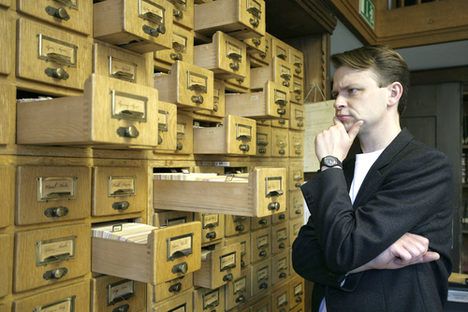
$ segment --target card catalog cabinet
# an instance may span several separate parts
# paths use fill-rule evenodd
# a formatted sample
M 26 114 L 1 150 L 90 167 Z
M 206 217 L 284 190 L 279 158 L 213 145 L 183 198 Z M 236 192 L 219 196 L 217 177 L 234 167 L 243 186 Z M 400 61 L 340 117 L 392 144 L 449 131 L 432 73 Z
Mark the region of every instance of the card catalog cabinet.
M 204 109 L 209 110 L 213 110 L 213 72 L 195 65 L 180 61 L 176 61 L 172 66 L 169 74 L 162 74 L 154 76 L 154 87 L 159 90 L 159 100 L 177 104 L 177 106 L 187 109 L 194 110 Z
M 256 154 L 256 150 L 254 145 L 256 142 L 256 124 L 255 120 L 247 118 L 231 115 L 227 115 L 224 119 L 222 126 L 208 127 L 194 128 L 194 154 L 221 154 L 251 156 Z
M 291 92 L 291 101 L 298 104 L 303 104 L 304 100 L 304 85 L 303 80 L 300 79 L 295 76 L 294 75 L 292 79 Z
M 154 312 L 193 312 L 193 288 L 181 294 L 172 298 L 169 298 L 153 306 L 151 311 Z
M 118 167 L 93 167 L 93 193 L 92 212 L 93 216 L 118 215 L 125 213 L 137 212 L 146 210 L 147 194 L 147 181 L 146 170 L 142 168 Z
M 266 81 L 271 80 L 278 83 L 283 86 L 287 88 L 291 91 L 292 79 L 292 74 L 291 65 L 287 62 L 277 57 L 273 57 L 273 58 L 269 65 L 261 67 L 251 68 L 251 90 L 260 89 L 264 87 Z
M 289 102 L 289 89 L 278 84 L 272 81 L 267 81 L 264 86 L 262 91 L 249 93 L 226 94 L 226 113 L 237 116 L 241 116 L 255 119 L 258 118 L 262 119 L 267 118 L 289 118 L 290 109 Z
M 90 301 L 90 288 L 89 281 L 83 281 L 78 283 L 63 287 L 54 290 L 37 293 L 31 296 L 21 299 L 15 301 L 13 310 L 14 312 L 33 311 L 53 311 L 76 312 L 85 312 L 89 311 Z
M 185 113 L 178 113 L 177 116 L 176 139 L 177 140 L 175 153 L 180 154 L 193 154 L 193 117 L 189 114 Z
M 154 213 L 153 218 L 153 225 L 159 227 L 166 226 L 170 226 L 194 221 L 194 217 L 192 212 L 178 211 L 158 211 Z
M 291 280 L 290 280 L 289 284 L 291 301 L 290 303 L 290 307 L 300 306 L 301 305 L 305 302 L 304 299 L 304 288 L 305 290 L 304 283 L 304 279 L 303 279 L 299 276 L 295 278 Z
M 265 260 L 257 263 L 250 266 L 251 282 L 251 293 L 252 297 L 261 294 L 266 294 L 269 289 L 270 289 L 271 285 L 271 262 L 269 258 Z
M 194 30 L 204 35 L 209 35 L 218 30 L 228 33 L 239 39 L 243 39 L 261 36 L 265 34 L 265 0 L 219 0 L 195 6 L 194 19 Z
M 198 45 L 194 47 L 194 64 L 201 67 L 208 69 L 214 72 L 215 77 L 219 79 L 244 78 L 247 76 L 247 71 L 251 69 L 247 65 L 247 56 L 246 52 L 247 48 L 245 43 L 230 36 L 218 30 L 212 37 L 212 42 L 210 43 Z
M 90 229 L 89 225 L 83 224 L 74 224 L 65 226 L 51 227 L 43 229 L 16 232 L 15 236 L 14 283 L 14 292 L 19 292 L 43 286 L 51 285 L 87 274 L 90 270 L 89 264 L 90 246 L 90 241 L 89 237 Z
M 276 128 L 272 128 L 272 156 L 275 157 L 288 157 L 290 151 L 288 143 L 289 143 L 289 133 L 288 129 Z
M 295 190 L 289 192 L 289 219 L 293 219 L 298 218 L 303 216 L 304 210 L 304 201 L 303 196 L 301 190 Z
M 220 247 L 213 250 L 206 249 L 202 250 L 202 258 L 201 269 L 194 272 L 194 285 L 200 287 L 211 289 L 215 289 L 224 285 L 227 283 L 236 279 L 240 276 L 241 268 L 240 258 L 241 252 L 241 245 L 237 243 Z
M 173 4 L 174 8 L 173 9 L 173 21 L 174 25 L 179 25 L 187 28 L 193 30 L 194 26 L 194 0 L 169 0 L 169 2 Z
M 99 277 L 91 279 L 91 311 L 96 312 L 139 311 L 144 311 L 146 307 L 146 284 L 143 283 L 111 276 L 104 275 Z
M 268 259 L 271 253 L 272 244 L 272 240 L 270 227 L 262 229 L 252 232 L 250 236 L 251 240 L 250 247 L 251 245 L 251 263 L 255 263 L 263 260 Z
M 242 216 L 224 215 L 225 221 L 224 228 L 225 226 L 225 236 L 228 237 L 242 234 L 247 233 L 250 231 L 250 220 L 248 217 Z
M 304 133 L 305 132 L 301 131 L 290 130 L 289 133 L 289 149 L 290 147 L 289 153 L 289 157 L 301 157 L 301 159 L 304 155 Z
M 285 177 L 286 168 L 255 168 L 249 173 L 248 178 L 237 178 L 234 182 L 230 176 L 211 176 L 212 181 L 196 181 L 197 175 L 192 176 L 183 174 L 173 176 L 173 180 L 162 180 L 154 179 L 153 184 L 153 205 L 155 209 L 161 209 L 228 214 L 244 216 L 269 216 L 275 213 L 285 211 L 286 199 L 284 194 L 286 190 Z
M 152 303 L 158 303 L 166 299 L 171 297 L 175 298 L 181 293 L 189 289 L 193 289 L 193 273 L 189 273 L 175 279 L 152 286 L 154 285 L 147 285 L 151 288 Z
M 251 285 L 250 274 L 249 270 L 242 270 L 240 277 L 225 285 L 225 300 L 226 304 L 225 307 L 226 311 L 230 310 L 247 302 L 251 295 Z
M 170 48 L 172 43 L 171 39 L 173 20 L 173 7 L 169 2 L 162 0 L 106 0 L 94 4 L 94 38 L 114 44 L 126 49 L 141 53 Z
M 153 88 L 103 76 L 92 74 L 86 82 L 84 96 L 65 97 L 37 102 L 17 103 L 17 144 L 73 145 L 109 145 L 117 147 L 124 147 L 131 146 L 147 148 L 157 146 L 157 129 L 158 95 L 157 91 Z
M 42 20 L 60 27 L 79 32 L 86 35 L 92 35 L 92 22 L 91 17 L 93 13 L 93 7 L 92 2 L 79 0 L 39 0 L 34 1 L 26 0 L 19 0 L 17 6 L 18 11 L 28 14 Z
M 13 68 L 12 61 L 12 49 L 15 32 L 14 29 L 13 19 L 8 16 L 8 11 L 6 10 L 0 9 L 0 31 L 2 35 L 0 39 L 0 52 L 2 56 L 0 59 L 0 74 L 6 75 L 10 74 Z
M 2 216 L 0 219 L 0 228 L 6 227 L 11 224 L 11 214 L 14 210 L 15 204 L 15 185 L 10 181 L 14 181 L 15 177 L 15 171 L 13 167 L 5 166 L 0 166 L 0 177 L 3 177 L 0 181 L 0 190 L 1 188 L 0 197 L 0 202 L 3 203 L 0 207 L 0 215 Z
M 85 81 L 91 73 L 92 44 L 90 39 L 55 27 L 44 24 L 21 17 L 18 19 L 17 66 L 17 75 L 18 77 L 58 86 L 83 90 Z
M 271 227 L 271 239 L 272 243 L 271 252 L 274 255 L 280 253 L 281 253 L 287 250 L 289 246 L 289 239 L 288 224 L 287 222 L 283 222 L 275 225 Z
M 283 284 L 285 285 L 280 286 L 273 291 L 271 295 L 272 301 L 272 312 L 286 312 L 289 310 L 290 298 L 288 284 Z
M 225 114 L 225 84 L 224 80 L 214 79 L 213 96 L 213 109 L 211 110 L 197 110 L 196 112 L 197 114 L 208 115 L 208 116 L 224 118 Z
M 93 44 L 93 73 L 127 81 L 147 86 L 153 86 L 153 68 L 152 64 L 148 64 L 147 58 L 139 54 L 102 42 Z
M 12 240 L 10 236 L 6 234 L 0 234 L 0 246 L 2 246 L 2 251 L 0 254 L 0 280 L 3 281 L 0 285 L 0 298 L 6 296 L 10 290 L 11 282 L 10 284 L 11 278 L 10 274 L 11 268 L 11 261 L 13 253 L 13 249 Z
M 220 287 L 213 290 L 204 288 L 195 289 L 193 294 L 194 300 L 194 312 L 225 312 L 225 300 L 224 287 Z
M 91 196 L 91 173 L 89 167 L 75 167 L 71 166 L 67 167 L 43 166 L 18 166 L 17 170 L 16 221 L 16 225 L 21 225 L 65 221 L 85 218 L 90 216 Z
M 224 216 L 216 213 L 194 213 L 194 221 L 200 221 L 202 225 L 202 234 L 201 232 L 202 245 L 210 244 L 215 242 L 223 238 L 224 238 L 225 219 Z
M 158 145 L 154 151 L 169 151 L 174 152 L 177 147 L 177 105 L 160 101 L 159 100 L 158 107 Z
M 272 262 L 272 286 L 276 285 L 282 282 L 287 280 L 289 276 L 290 266 L 289 255 L 289 251 L 285 251 L 281 253 L 276 255 L 271 258 Z
M 172 64 L 176 61 L 183 61 L 191 64 L 193 63 L 194 49 L 194 36 L 193 31 L 188 30 L 181 26 L 173 25 L 173 29 L 170 49 L 160 50 L 154 52 L 155 66 L 158 69 L 166 71 L 170 69 Z M 174 0 L 175 3 L 179 3 L 179 0 Z M 193 6 L 193 0 L 188 2 L 192 2 Z
M 241 270 L 247 268 L 251 261 L 250 262 L 251 256 L 251 243 L 250 232 L 237 236 L 228 237 L 224 239 L 224 245 L 226 246 L 239 243 L 241 246 L 241 261 L 240 259 L 241 265 Z
M 290 129 L 305 131 L 305 107 L 302 105 L 291 103 L 290 106 L 290 120 L 289 125 Z
M 272 136 L 271 127 L 269 126 L 261 126 L 257 124 L 257 152 L 256 156 L 260 156 L 269 157 L 271 156 L 271 134 Z
M 304 174 L 302 164 L 295 165 L 293 164 L 288 167 L 288 172 L 289 190 L 293 191 L 294 190 L 300 190 L 300 188 L 304 181 Z
M 298 79 L 303 79 L 304 75 L 304 57 L 302 52 L 290 46 L 288 47 L 289 55 L 289 61 L 292 66 L 293 64 L 293 74 L 294 76 L 300 78 Z
M 103 238 L 92 237 L 92 271 L 96 273 L 100 273 L 152 284 L 154 285 L 177 278 L 185 274 L 198 270 L 201 264 L 201 258 L 200 254 L 201 246 L 201 241 L 200 236 L 201 230 L 201 226 L 199 222 L 190 222 L 188 223 L 155 229 L 148 236 L 147 243 L 143 244 L 125 241 L 121 241 Z

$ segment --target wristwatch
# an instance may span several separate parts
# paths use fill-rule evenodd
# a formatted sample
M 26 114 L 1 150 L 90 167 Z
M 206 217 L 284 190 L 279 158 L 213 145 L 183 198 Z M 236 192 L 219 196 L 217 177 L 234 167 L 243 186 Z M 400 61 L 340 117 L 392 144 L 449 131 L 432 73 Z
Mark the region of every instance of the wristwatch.
M 327 167 L 333 167 L 337 166 L 341 168 L 342 169 L 343 167 L 342 162 L 337 158 L 333 156 L 329 155 L 324 157 L 323 157 L 320 162 L 320 167 L 324 166 Z

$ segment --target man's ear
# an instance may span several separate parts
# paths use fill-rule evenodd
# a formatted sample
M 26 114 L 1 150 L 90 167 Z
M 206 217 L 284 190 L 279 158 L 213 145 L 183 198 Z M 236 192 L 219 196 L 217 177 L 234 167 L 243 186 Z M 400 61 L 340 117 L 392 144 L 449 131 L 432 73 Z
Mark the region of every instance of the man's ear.
M 389 106 L 393 106 L 398 105 L 400 99 L 403 93 L 403 87 L 401 83 L 399 82 L 392 82 L 388 87 L 389 92 L 388 103 L 387 105 Z

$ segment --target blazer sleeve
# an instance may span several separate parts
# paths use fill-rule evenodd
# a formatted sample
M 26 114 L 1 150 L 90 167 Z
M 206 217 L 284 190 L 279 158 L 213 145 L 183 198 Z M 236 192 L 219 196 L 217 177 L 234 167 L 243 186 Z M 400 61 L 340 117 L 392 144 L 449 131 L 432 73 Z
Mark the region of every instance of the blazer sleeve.
M 338 273 L 346 273 L 372 260 L 405 233 L 410 232 L 424 236 L 428 233 L 436 233 L 439 227 L 450 226 L 453 205 L 451 196 L 452 192 L 452 182 L 451 167 L 446 156 L 437 151 L 428 150 L 423 153 L 417 153 L 408 159 L 401 160 L 380 170 L 374 170 L 372 178 L 373 186 L 377 185 L 369 199 L 361 205 L 354 208 L 350 200 L 344 175 L 342 170 L 333 168 L 320 173 L 312 180 L 301 187 L 313 220 L 317 243 L 323 251 L 324 260 L 329 270 Z M 436 221 L 437 225 L 430 225 L 435 217 L 445 221 Z

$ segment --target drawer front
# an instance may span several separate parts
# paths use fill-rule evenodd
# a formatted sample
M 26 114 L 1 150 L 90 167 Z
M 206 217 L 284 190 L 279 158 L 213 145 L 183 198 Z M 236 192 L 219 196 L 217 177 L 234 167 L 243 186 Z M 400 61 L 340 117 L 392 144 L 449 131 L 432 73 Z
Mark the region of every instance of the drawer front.
M 270 296 L 264 296 L 264 297 L 259 299 L 251 308 L 250 311 L 253 312 L 270 312 L 271 310 L 271 300 Z
M 153 305 L 152 312 L 193 312 L 193 288 L 183 293 L 178 296 L 172 297 L 174 298 L 169 298 L 155 305 Z
M 257 124 L 257 156 L 270 157 L 271 155 L 271 127 L 269 126 L 261 126 Z
M 93 73 L 110 77 L 147 86 L 153 87 L 153 73 L 149 71 L 149 67 L 147 63 L 147 58 L 141 55 L 104 43 L 95 43 L 93 46 Z
M 301 228 L 304 224 L 304 220 L 302 218 L 298 218 L 293 220 L 292 220 L 289 225 L 289 229 L 290 233 L 289 232 L 289 237 L 291 244 L 292 246 L 292 244 L 296 238 Z
M 304 210 L 304 201 L 301 190 L 295 190 L 289 192 L 290 205 L 289 206 L 289 218 L 291 219 L 295 219 L 303 216 Z
M 263 229 L 269 227 L 272 223 L 272 216 L 267 216 L 263 217 L 252 217 L 251 220 L 251 231 L 254 231 L 259 229 Z
M 287 280 L 289 276 L 290 266 L 289 256 L 289 252 L 285 251 L 273 257 L 272 258 L 272 284 L 273 286 L 283 282 Z
M 0 253 L 0 278 L 3 282 L 0 285 L 0 298 L 6 296 L 10 289 L 10 283 L 11 277 L 10 275 L 11 261 L 13 253 L 13 247 L 12 240 L 10 236 L 5 234 L 0 234 L 0 246 L 2 246 L 2 253 Z
M 176 153 L 181 154 L 193 154 L 193 117 L 187 114 L 178 113 L 177 116 L 177 125 L 176 129 L 177 133 L 176 137 L 177 139 L 176 149 Z
M 292 79 L 291 97 L 291 101 L 298 104 L 303 104 L 304 100 L 304 85 L 303 80 L 300 79 L 294 76 Z
M 0 312 L 10 312 L 11 310 L 11 303 L 9 302 L 0 302 Z
M 208 244 L 214 241 L 220 240 L 220 239 L 224 238 L 224 216 L 219 214 L 209 213 L 194 213 L 195 221 L 200 221 L 202 226 L 202 244 Z
M 289 61 L 293 68 L 293 75 L 298 78 L 303 79 L 304 75 L 304 57 L 302 52 L 291 47 L 289 47 Z
M 289 45 L 288 45 L 284 42 L 276 38 L 272 38 L 272 49 L 273 57 L 276 57 L 288 63 L 290 63 L 289 52 Z
M 270 108 L 269 110 L 273 116 L 278 117 L 285 118 L 289 118 L 290 112 L 289 89 L 277 83 L 271 82 L 273 81 L 268 81 L 266 86 L 266 90 L 263 91 L 267 93 L 267 102 Z
M 271 120 L 271 126 L 275 128 L 279 128 L 288 129 L 289 127 L 289 119 L 282 118 L 280 119 Z
M 245 39 L 243 41 L 247 46 L 247 54 L 250 56 L 255 56 L 255 54 L 260 53 L 261 53 L 265 54 L 266 50 L 266 41 L 265 36 L 261 37 L 256 37 Z
M 0 215 L 2 216 L 0 219 L 0 228 L 10 225 L 11 221 L 11 216 L 10 211 L 14 211 L 15 203 L 15 187 L 13 183 L 15 175 L 14 168 L 12 167 L 0 166 L 0 175 L 2 178 L 0 181 L 0 187 L 2 191 L 0 193 L 0 201 L 3 203 L 0 207 Z
M 272 236 L 272 249 L 271 251 L 273 255 L 284 252 L 285 251 L 289 248 L 289 240 L 288 223 L 281 223 L 276 225 L 271 228 Z
M 171 297 L 177 297 L 181 293 L 189 289 L 193 289 L 193 272 L 179 278 L 173 280 L 158 284 L 154 286 L 150 285 L 149 286 L 152 290 L 151 294 L 152 298 L 152 303 L 157 303 Z
M 289 133 L 288 129 L 274 128 L 272 128 L 272 156 L 277 157 L 288 157 L 289 155 L 289 148 L 288 144 L 289 140 Z
M 18 26 L 17 77 L 28 79 L 53 85 L 82 90 L 84 86 L 84 82 L 91 73 L 91 68 L 92 46 L 90 39 L 53 27 L 23 18 L 19 18 Z
M 0 59 L 0 74 L 7 75 L 11 73 L 13 67 L 12 60 L 12 46 L 14 46 L 15 30 L 13 23 L 13 19 L 9 17 L 8 11 L 6 10 L 0 9 L 0 31 L 2 34 L 0 41 L 0 52 L 2 56 Z
M 283 223 L 288 220 L 288 216 L 289 212 L 288 213 L 289 207 L 287 207 L 287 208 L 285 211 L 272 215 L 272 224 L 275 225 L 281 223 Z M 288 204 L 290 203 L 288 202 L 287 202 Z
M 225 84 L 224 80 L 214 79 L 213 98 L 213 109 L 211 110 L 202 110 L 196 111 L 196 113 L 206 115 L 217 117 L 224 118 L 225 114 Z
M 224 287 L 220 287 L 213 290 L 204 288 L 199 288 L 194 291 L 194 312 L 225 312 L 225 300 Z
M 266 27 L 265 24 L 266 15 L 265 4 L 265 0 L 248 0 L 244 1 L 242 0 L 238 0 L 239 6 L 240 18 L 243 24 L 252 29 L 260 36 L 264 36 Z M 254 35 L 248 35 L 248 37 L 252 37 Z
M 65 0 L 38 0 L 36 1 L 20 0 L 18 2 L 18 9 L 20 12 L 28 14 L 59 27 L 69 29 L 80 32 L 86 35 L 92 35 L 92 21 L 91 17 L 93 12 L 93 8 L 92 3 L 88 1 L 72 0 L 69 1 Z
M 251 253 L 251 242 L 250 233 L 246 233 L 241 235 L 227 238 L 224 241 L 224 245 L 226 246 L 238 243 L 241 245 L 241 252 L 240 250 L 241 260 L 240 259 L 241 270 L 242 270 L 246 268 L 250 265 Z
M 157 227 L 166 226 L 170 226 L 179 224 L 184 223 L 191 222 L 195 219 L 192 212 L 178 211 L 159 211 L 154 214 L 153 219 L 153 225 Z
M 232 92 L 242 92 L 240 93 L 248 92 L 250 89 L 250 58 L 248 55 L 245 60 L 246 64 L 245 77 L 230 78 L 225 81 L 226 85 L 226 90 L 228 90 Z
M 0 91 L 2 95 L 0 98 L 0 144 L 14 143 L 15 115 L 16 89 L 13 85 L 6 83 L 1 82 L 0 85 Z M 2 222 L 0 221 L 0 227 Z
M 264 259 L 268 259 L 270 254 L 271 254 L 272 242 L 270 228 L 267 228 L 251 232 L 251 263 L 255 263 Z
M 177 61 L 175 65 L 178 79 L 176 88 L 177 88 L 177 97 L 177 103 L 200 109 L 213 110 L 213 96 L 214 76 L 213 72 L 195 65 L 184 62 Z M 174 72 L 174 66 L 171 71 Z
M 259 294 L 268 292 L 271 286 L 271 263 L 270 259 L 268 259 L 253 265 L 251 265 L 251 290 L 252 298 Z
M 304 132 L 300 131 L 290 130 L 289 133 L 289 148 L 290 146 L 289 155 L 291 157 L 301 157 L 301 159 L 304 155 Z
M 304 181 L 304 176 L 303 167 L 301 166 L 289 166 L 288 171 L 289 169 L 289 178 L 288 176 L 289 184 L 289 190 L 293 191 L 294 190 L 300 190 L 300 188 Z
M 104 312 L 127 311 L 143 311 L 146 306 L 146 283 L 104 275 L 91 280 L 92 286 L 91 294 L 92 294 L 92 312 Z
M 0 5 L 7 7 L 10 7 L 12 2 L 12 0 L 0 0 Z
M 254 145 L 256 142 L 256 122 L 255 120 L 232 115 L 228 115 L 225 119 L 225 125 L 227 132 L 226 136 L 227 144 L 227 153 L 232 154 L 251 156 L 256 154 L 256 149 Z
M 245 303 L 250 298 L 251 294 L 251 285 L 250 274 L 249 270 L 243 270 L 240 277 L 225 285 L 225 303 L 226 301 L 225 309 L 230 310 L 236 307 Z
M 227 237 L 241 234 L 246 233 L 250 231 L 250 219 L 247 217 L 239 216 L 225 215 L 225 236 Z
M 16 224 L 20 225 L 64 221 L 84 218 L 90 216 L 91 173 L 89 167 L 74 167 L 18 166 L 17 171 L 17 201 Z
M 305 303 L 303 303 L 305 302 L 301 303 L 296 306 L 292 309 L 291 308 L 290 312 L 302 312 L 306 311 L 305 308 Z
M 89 311 L 90 301 L 90 288 L 89 281 L 87 280 L 75 284 L 50 291 L 46 291 L 41 293 L 37 293 L 31 296 L 18 300 L 14 302 L 14 312 L 27 311 L 52 311 L 75 312 L 84 312 Z
M 259 215 L 278 214 L 286 211 L 287 202 L 286 198 L 287 194 L 286 192 L 287 188 L 287 172 L 286 168 L 263 168 L 256 170 L 257 176 L 257 195 Z
M 71 225 L 35 230 L 19 232 L 15 233 L 15 261 L 14 284 L 14 291 L 18 292 L 43 286 L 51 285 L 83 275 L 90 271 L 90 225 L 80 224 Z
M 145 169 L 141 168 L 109 167 L 93 167 L 93 202 L 92 206 L 93 216 L 117 215 L 141 211 L 145 210 L 147 197 L 147 179 Z
M 175 151 L 177 143 L 177 106 L 174 104 L 159 101 L 158 106 L 158 146 L 156 147 L 156 151 L 160 150 L 167 151 Z
M 298 130 L 305 130 L 305 107 L 302 105 L 291 103 L 290 105 L 291 109 L 290 120 L 289 124 L 291 129 Z
M 272 301 L 272 312 L 283 312 L 288 311 L 290 302 L 290 297 L 288 285 L 287 284 L 283 286 L 278 288 L 274 291 L 273 291 L 271 295 Z
M 193 30 L 194 26 L 194 0 L 169 0 L 169 2 L 173 4 L 173 20 L 174 26 L 179 25 L 187 28 Z
M 213 44 L 216 49 L 217 61 L 217 67 L 222 70 L 226 72 L 232 73 L 239 77 L 239 78 L 243 78 L 247 76 L 247 72 L 250 68 L 247 67 L 247 48 L 245 43 L 221 32 L 222 31 L 217 31 L 213 37 Z
M 178 60 L 193 64 L 194 36 L 193 32 L 185 29 L 185 28 L 175 25 L 174 24 L 172 34 L 171 49 L 162 50 L 154 52 L 154 59 L 170 66 Z M 172 0 L 173 3 L 179 4 L 180 0 Z M 193 1 L 187 1 L 192 3 L 193 6 Z
M 304 280 L 301 278 L 295 278 L 289 282 L 289 284 L 291 299 L 290 307 L 293 307 L 297 305 L 301 306 L 304 302 Z
M 282 59 L 277 57 L 273 57 L 272 66 L 271 64 L 273 71 L 273 80 L 283 86 L 290 89 L 291 92 L 292 90 L 292 69 L 290 64 L 286 61 L 282 60 Z

